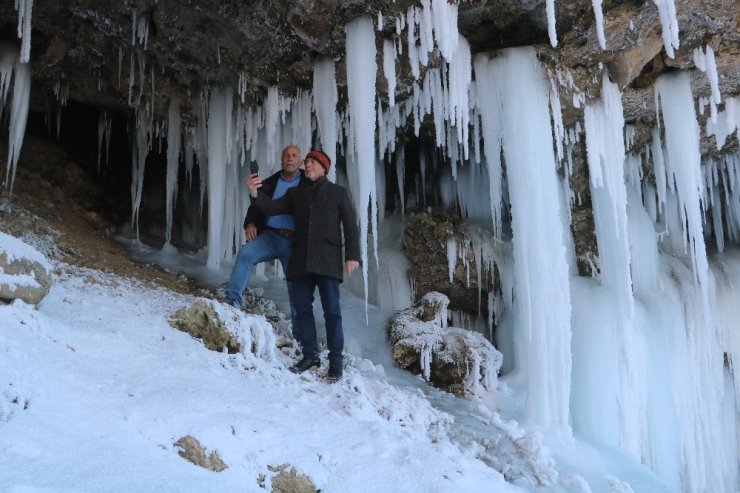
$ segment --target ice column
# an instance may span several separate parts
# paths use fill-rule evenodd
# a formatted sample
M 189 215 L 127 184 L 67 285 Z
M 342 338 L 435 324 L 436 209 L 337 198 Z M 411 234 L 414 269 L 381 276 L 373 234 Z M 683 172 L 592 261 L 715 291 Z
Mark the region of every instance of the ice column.
M 208 146 L 207 150 L 208 154 L 208 254 L 207 265 L 210 269 L 219 267 L 221 262 L 227 255 L 226 249 L 230 247 L 222 244 L 225 206 L 226 177 L 231 148 L 230 143 L 230 131 L 232 115 L 232 89 L 228 88 L 211 88 L 208 110 Z
M 531 47 L 503 50 L 500 57 L 486 62 L 481 58 L 476 59 L 476 81 L 494 78 L 493 90 L 499 93 L 496 97 L 479 99 L 478 103 L 483 121 L 483 142 L 501 140 L 506 164 L 511 206 L 514 256 L 514 301 L 520 325 L 517 336 L 523 358 L 518 364 L 526 379 L 528 393 L 526 408 L 528 418 L 541 425 L 568 425 L 571 369 L 570 290 L 563 226 L 560 216 L 560 186 L 556 171 L 556 161 L 551 143 L 553 134 L 550 121 L 547 80 Z M 496 161 L 498 156 L 489 154 L 485 147 L 486 161 Z M 500 117 L 499 124 L 491 127 L 490 121 Z
M 335 63 L 329 58 L 321 58 L 314 63 L 313 84 L 313 100 L 322 149 L 329 157 L 333 163 L 328 177 L 331 181 L 335 181 L 336 171 L 337 125 L 336 107 L 338 100 L 338 94 L 335 73 Z
M 167 153 L 166 184 L 166 228 L 165 239 L 168 244 L 171 240 L 171 235 L 172 231 L 174 202 L 177 195 L 178 169 L 179 159 L 181 147 L 181 125 L 182 121 L 178 101 L 174 96 L 171 95 L 168 115 Z
M 375 103 L 376 59 L 375 36 L 371 19 L 367 17 L 362 17 L 346 25 L 346 43 L 348 100 L 348 108 L 351 124 L 351 131 L 354 137 L 354 151 L 358 170 L 359 192 L 355 198 L 360 221 L 360 241 L 362 256 L 362 264 L 366 297 L 368 289 L 367 283 L 368 265 L 367 237 L 370 221 L 377 225 L 377 210 L 375 178 L 375 138 L 376 112 Z M 368 217 L 368 202 L 370 206 L 370 217 Z M 377 250 L 375 256 L 377 262 Z

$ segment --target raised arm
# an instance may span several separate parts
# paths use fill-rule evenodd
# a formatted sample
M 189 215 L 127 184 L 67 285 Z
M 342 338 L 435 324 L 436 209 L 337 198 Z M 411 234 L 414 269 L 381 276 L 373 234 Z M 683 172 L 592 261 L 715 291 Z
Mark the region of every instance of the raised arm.
M 287 214 L 291 213 L 291 201 L 288 194 L 276 200 L 272 200 L 269 196 L 259 190 L 262 186 L 263 180 L 256 174 L 251 174 L 247 181 L 247 186 L 251 196 L 254 200 L 252 204 L 254 206 L 265 215 L 270 215 Z

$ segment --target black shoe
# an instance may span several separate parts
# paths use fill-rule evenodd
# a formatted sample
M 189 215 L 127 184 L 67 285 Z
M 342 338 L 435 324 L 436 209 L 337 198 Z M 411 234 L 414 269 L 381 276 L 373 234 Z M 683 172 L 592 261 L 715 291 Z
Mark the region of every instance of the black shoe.
M 225 300 L 225 303 L 228 305 L 233 307 L 238 310 L 241 310 L 241 304 L 239 301 L 235 300 Z
M 289 371 L 297 374 L 302 373 L 314 367 L 320 366 L 320 360 L 317 358 L 311 358 L 304 356 L 299 362 L 289 367 Z
M 331 360 L 329 365 L 329 369 L 327 374 L 327 378 L 329 382 L 333 383 L 338 381 L 342 379 L 343 373 L 343 368 L 341 362 Z

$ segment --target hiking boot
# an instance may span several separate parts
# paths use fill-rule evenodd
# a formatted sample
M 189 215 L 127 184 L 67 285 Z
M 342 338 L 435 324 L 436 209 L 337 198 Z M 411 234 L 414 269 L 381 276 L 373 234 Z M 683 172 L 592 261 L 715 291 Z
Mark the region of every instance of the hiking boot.
M 238 310 L 241 310 L 241 304 L 239 301 L 235 300 L 225 300 L 225 303 L 228 305 L 233 307 Z
M 304 356 L 299 362 L 289 367 L 289 371 L 293 373 L 299 374 L 304 372 L 314 367 L 320 366 L 320 360 L 317 358 L 312 358 Z
M 329 369 L 327 374 L 327 378 L 329 382 L 333 383 L 338 381 L 342 378 L 343 374 L 343 370 L 342 363 L 338 361 L 330 360 Z

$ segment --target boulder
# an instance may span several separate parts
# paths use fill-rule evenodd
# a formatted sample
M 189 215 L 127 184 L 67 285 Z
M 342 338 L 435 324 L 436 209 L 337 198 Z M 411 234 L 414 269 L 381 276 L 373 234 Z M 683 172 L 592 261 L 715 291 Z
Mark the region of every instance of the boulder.
M 286 463 L 279 466 L 268 466 L 268 470 L 277 474 L 271 480 L 273 493 L 316 493 L 317 489 L 308 476 L 298 473 L 295 468 Z
M 33 247 L 10 235 L 0 232 L 0 300 L 8 302 L 18 299 L 30 304 L 37 305 L 48 293 L 52 284 L 51 265 L 47 258 Z
M 502 354 L 482 335 L 465 329 L 447 326 L 447 308 L 450 300 L 442 293 L 430 292 L 423 296 L 421 300 L 413 306 L 402 312 L 392 321 L 389 331 L 389 338 L 393 346 L 393 358 L 400 367 L 422 375 L 424 379 L 441 389 L 460 395 L 475 394 L 495 388 L 502 361 Z
M 211 304 L 204 300 L 197 300 L 191 305 L 177 311 L 171 320 L 172 326 L 197 338 L 202 340 L 203 344 L 210 350 L 221 352 L 225 347 L 230 354 L 240 352 L 240 346 L 237 339 L 227 328 Z

